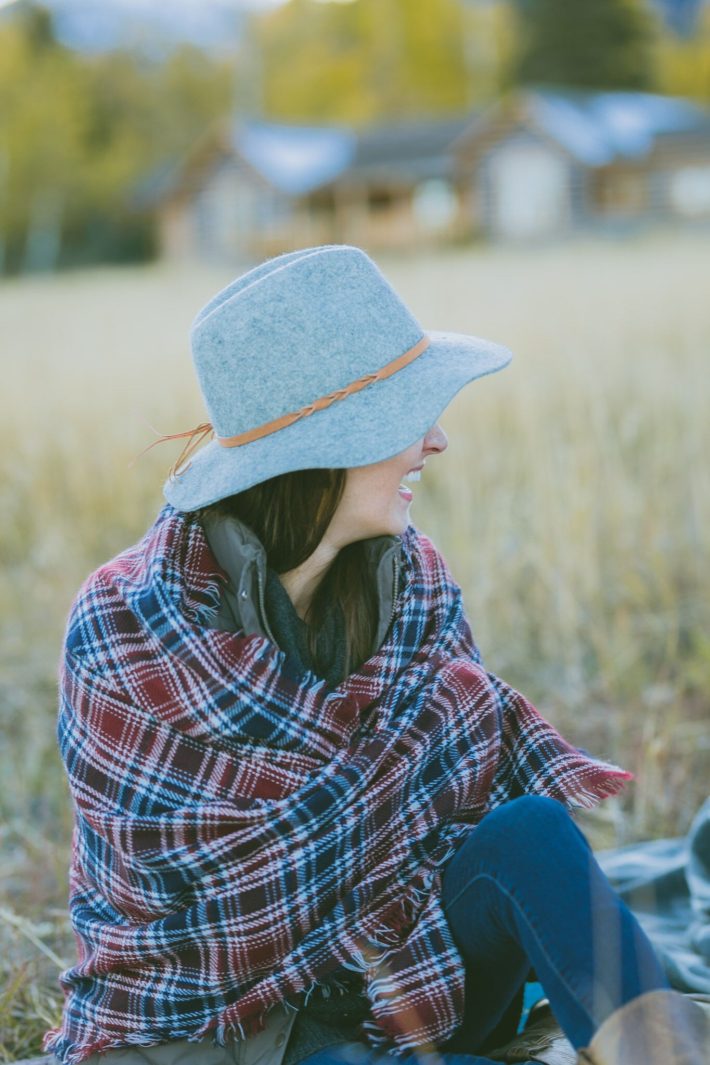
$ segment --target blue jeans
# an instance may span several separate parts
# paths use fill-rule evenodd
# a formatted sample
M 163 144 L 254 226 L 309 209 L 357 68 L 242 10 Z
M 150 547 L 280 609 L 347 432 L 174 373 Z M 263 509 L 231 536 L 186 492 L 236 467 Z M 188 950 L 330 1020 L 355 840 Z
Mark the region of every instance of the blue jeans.
M 561 803 L 546 797 L 522 796 L 493 810 L 467 835 L 442 870 L 442 903 L 453 938 L 466 967 L 465 1010 L 462 1025 L 438 1050 L 447 1065 L 484 1065 L 486 1052 L 515 1035 L 525 981 L 532 976 L 540 982 L 562 1029 L 575 1048 L 587 1045 L 603 1020 L 621 1005 L 645 991 L 670 987 L 652 945 L 629 909 L 609 884 L 584 836 Z M 342 1065 L 343 1061 L 364 1065 L 392 1065 L 393 1059 L 357 1043 L 343 1043 L 314 1053 L 300 1065 Z

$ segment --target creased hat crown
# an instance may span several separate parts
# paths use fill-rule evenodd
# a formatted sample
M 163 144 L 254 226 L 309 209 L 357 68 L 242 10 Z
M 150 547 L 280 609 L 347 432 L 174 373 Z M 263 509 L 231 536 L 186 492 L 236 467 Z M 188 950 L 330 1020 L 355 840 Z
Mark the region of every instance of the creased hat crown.
M 322 395 L 347 386 L 353 379 L 378 370 L 417 343 L 426 334 L 373 261 L 360 249 L 342 244 L 286 254 L 250 271 L 215 296 L 196 317 L 191 335 L 194 364 L 216 436 L 232 437 L 309 404 Z

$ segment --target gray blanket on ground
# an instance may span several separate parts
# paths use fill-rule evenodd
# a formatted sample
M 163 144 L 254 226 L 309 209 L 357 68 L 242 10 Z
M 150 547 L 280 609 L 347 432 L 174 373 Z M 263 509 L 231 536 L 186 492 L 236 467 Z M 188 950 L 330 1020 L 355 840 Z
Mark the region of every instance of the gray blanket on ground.
M 686 837 L 657 840 L 599 852 L 594 854 L 613 885 L 637 917 L 660 955 L 671 984 L 679 990 L 710 993 L 710 797 L 696 814 Z

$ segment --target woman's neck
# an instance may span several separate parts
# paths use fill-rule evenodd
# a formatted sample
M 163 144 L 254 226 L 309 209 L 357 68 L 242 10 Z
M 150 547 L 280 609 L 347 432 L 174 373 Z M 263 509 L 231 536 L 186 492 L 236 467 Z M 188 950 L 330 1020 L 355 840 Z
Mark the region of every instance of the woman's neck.
M 338 553 L 338 548 L 323 540 L 312 554 L 302 563 L 297 567 L 284 573 L 278 574 L 280 580 L 290 598 L 299 617 L 304 620 L 314 594 L 319 584 Z

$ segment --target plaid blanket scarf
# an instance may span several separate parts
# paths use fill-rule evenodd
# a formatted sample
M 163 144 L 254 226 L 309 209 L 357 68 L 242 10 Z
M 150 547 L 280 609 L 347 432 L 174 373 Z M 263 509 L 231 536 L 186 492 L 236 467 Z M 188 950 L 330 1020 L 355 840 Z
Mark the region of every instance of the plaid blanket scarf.
M 380 649 L 335 689 L 311 672 L 295 676 L 278 647 L 264 637 L 206 627 L 227 576 L 212 555 L 198 520 L 165 504 L 143 539 L 94 572 L 83 584 L 69 614 L 60 672 L 59 744 L 70 784 L 75 816 L 70 877 L 70 907 L 79 961 L 60 976 L 65 998 L 62 1025 L 45 1036 L 45 1048 L 72 1065 L 105 1048 L 210 1037 L 217 1046 L 263 1029 L 267 1010 L 280 1001 L 296 1009 L 313 992 L 330 995 L 328 974 L 341 967 L 360 973 L 369 1005 L 361 1036 L 371 1046 L 398 1056 L 445 1041 L 463 1021 L 465 971 L 440 903 L 441 866 L 487 811 L 525 792 L 554 797 L 569 806 L 588 806 L 618 791 L 632 774 L 594 759 L 565 741 L 524 696 L 484 668 L 464 612 L 461 591 L 432 541 L 410 524 L 402 536 L 403 562 L 393 624 Z

